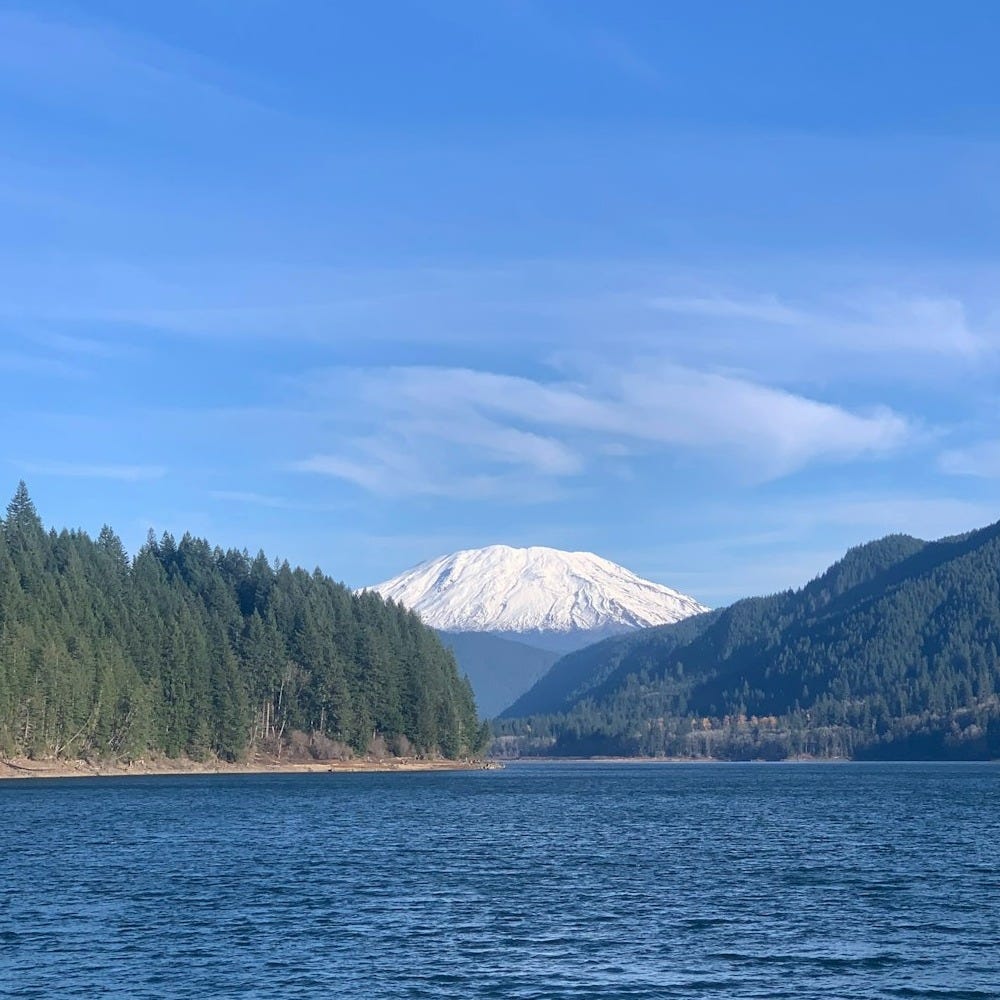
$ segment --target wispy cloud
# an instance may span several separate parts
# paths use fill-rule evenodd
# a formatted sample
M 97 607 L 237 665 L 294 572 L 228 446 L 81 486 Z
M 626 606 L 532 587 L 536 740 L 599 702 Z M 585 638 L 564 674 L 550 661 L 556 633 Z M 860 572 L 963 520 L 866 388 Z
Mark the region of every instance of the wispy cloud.
M 406 434 L 411 437 L 434 439 L 461 449 L 473 450 L 483 458 L 500 463 L 526 467 L 540 475 L 556 477 L 574 475 L 583 470 L 583 460 L 573 449 L 551 436 L 502 424 L 469 410 L 458 420 L 448 419 L 448 414 L 430 417 L 416 414 L 406 424 Z
M 249 491 L 221 490 L 210 490 L 208 495 L 214 499 L 229 503 L 245 504 L 278 509 L 292 509 L 296 504 L 284 497 L 268 495 Z
M 59 18 L 11 8 L 0 11 L 0 88 L 13 90 L 18 96 L 61 106 L 74 106 L 101 117 L 134 116 L 155 107 L 159 113 L 180 120 L 189 108 L 198 107 L 199 114 L 253 112 L 264 110 L 259 104 L 245 96 L 217 67 L 195 54 L 92 20 Z
M 884 349 L 973 358 L 997 346 L 984 332 L 973 329 L 968 320 L 964 303 L 955 297 L 923 295 L 905 295 L 881 293 L 854 303 L 861 313 L 861 320 L 854 324 L 846 324 L 855 335 L 852 342 L 856 348 L 874 350 Z
M 1000 440 L 990 440 L 975 443 L 965 447 L 948 450 L 941 455 L 939 462 L 941 470 L 947 474 L 978 477 L 991 479 L 1000 478 Z
M 34 462 L 18 463 L 28 472 L 36 475 L 75 478 L 102 479 L 134 482 L 161 479 L 167 475 L 167 467 L 158 465 L 96 464 L 57 462 L 38 463 Z
M 228 504 L 237 504 L 281 510 L 309 512 L 327 512 L 340 509 L 342 505 L 304 501 L 285 496 L 266 494 L 252 491 L 230 490 L 211 490 L 207 493 L 212 499 Z
M 669 343 L 672 360 L 692 368 L 727 368 L 766 383 L 826 381 L 843 375 L 884 383 L 942 381 L 976 365 L 1000 361 L 1000 328 L 983 295 L 972 303 L 929 282 L 864 286 L 853 276 L 836 285 L 813 272 L 786 276 L 776 287 L 754 288 L 753 276 L 703 272 L 685 274 L 653 261 L 622 262 L 514 261 L 503 267 L 360 269 L 308 266 L 289 268 L 247 260 L 234 263 L 211 260 L 140 267 L 126 261 L 93 260 L 86 268 L 49 266 L 43 278 L 12 255 L 5 262 L 0 318 L 72 337 L 81 325 L 120 331 L 114 343 L 122 343 L 124 331 L 137 328 L 184 338 L 288 340 L 356 351 L 375 344 L 383 355 L 393 346 L 437 346 L 467 363 L 469 353 L 541 358 L 577 351 L 610 358 L 660 351 Z M 861 362 L 877 357 L 891 358 L 893 364 L 866 371 Z
M 901 444 L 909 430 L 906 420 L 883 408 L 864 415 L 751 381 L 683 367 L 654 360 L 626 369 L 590 372 L 586 382 L 548 382 L 462 369 L 395 369 L 378 376 L 387 380 L 386 389 L 418 410 L 433 407 L 491 413 L 561 429 L 667 446 L 732 450 L 762 464 L 760 470 L 764 478 L 781 475 L 815 459 L 844 459 L 893 449 Z
M 61 359 L 42 356 L 25 352 L 9 351 L 2 351 L 0 355 L 0 370 L 13 373 L 76 379 L 84 377 L 87 373 L 78 366 L 68 363 Z
M 349 393 L 357 400 L 350 412 L 367 414 L 371 425 L 353 440 L 349 450 L 316 454 L 294 463 L 294 469 L 340 477 L 374 492 L 453 493 L 456 489 L 478 493 L 506 489 L 509 472 L 554 480 L 577 477 L 602 460 L 627 461 L 629 450 L 666 454 L 679 450 L 735 463 L 744 479 L 776 479 L 815 461 L 844 461 L 890 453 L 907 442 L 913 429 L 906 419 L 885 407 L 859 413 L 751 381 L 653 360 L 630 369 L 592 370 L 582 379 L 546 381 L 468 369 L 416 367 L 329 372 L 310 383 L 316 401 Z
M 752 299 L 733 298 L 720 295 L 710 296 L 678 296 L 657 296 L 649 302 L 653 307 L 671 313 L 739 320 L 752 320 L 770 324 L 793 325 L 810 322 L 812 318 L 808 313 L 787 305 L 771 294 Z
M 319 474 L 347 481 L 371 493 L 388 497 L 417 496 L 474 501 L 501 498 L 514 505 L 554 500 L 560 495 L 558 488 L 549 481 L 526 473 L 522 470 L 485 471 L 467 456 L 443 454 L 438 444 L 431 440 L 411 441 L 408 448 L 388 437 L 372 437 L 351 442 L 352 456 L 336 454 L 317 454 L 289 464 L 290 471 Z
M 956 297 L 926 294 L 905 294 L 889 290 L 866 291 L 854 289 L 818 298 L 803 306 L 792 306 L 773 294 L 742 297 L 723 292 L 707 295 L 658 295 L 649 300 L 650 307 L 671 314 L 718 321 L 720 324 L 754 326 L 789 328 L 770 333 L 774 345 L 795 342 L 800 351 L 805 346 L 852 355 L 882 353 L 952 356 L 972 359 L 997 346 L 987 332 L 972 328 L 963 302 Z
M 56 332 L 42 332 L 29 335 L 27 339 L 53 352 L 64 356 L 82 358 L 109 359 L 132 355 L 137 351 L 132 345 L 91 337 L 86 337 Z

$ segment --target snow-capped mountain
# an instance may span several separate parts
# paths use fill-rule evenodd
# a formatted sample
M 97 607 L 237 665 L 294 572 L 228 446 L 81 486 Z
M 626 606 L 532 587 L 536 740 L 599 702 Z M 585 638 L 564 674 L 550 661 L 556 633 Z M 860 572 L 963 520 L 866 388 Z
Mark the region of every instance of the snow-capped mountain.
M 546 637 L 557 640 L 557 648 L 568 649 L 634 628 L 666 624 L 709 610 L 693 599 L 666 586 L 643 579 L 623 567 L 588 552 L 567 552 L 545 547 L 514 548 L 503 544 L 461 551 L 426 562 L 373 588 L 386 598 L 391 598 L 416 611 L 426 623 L 442 631 L 512 634 L 537 642 Z

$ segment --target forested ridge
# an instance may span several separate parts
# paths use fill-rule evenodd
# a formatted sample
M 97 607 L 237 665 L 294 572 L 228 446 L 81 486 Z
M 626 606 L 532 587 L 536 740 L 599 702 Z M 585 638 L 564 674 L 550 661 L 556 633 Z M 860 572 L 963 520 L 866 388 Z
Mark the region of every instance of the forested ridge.
M 46 531 L 22 482 L 0 526 L 0 753 L 130 758 L 150 752 L 234 760 L 257 748 L 277 753 L 288 747 L 318 756 L 365 752 L 375 742 L 380 751 L 461 756 L 477 751 L 485 738 L 467 680 L 459 677 L 453 656 L 417 616 L 371 592 L 355 593 L 316 570 L 311 573 L 239 551 L 215 548 L 198 538 L 151 537 L 132 560 L 111 528 L 104 527 L 96 541 L 81 531 Z
M 564 658 L 497 723 L 498 746 L 511 752 L 701 756 L 727 758 L 780 758 L 796 755 L 868 757 L 999 758 L 1000 750 L 1000 523 L 968 534 L 931 543 L 898 534 L 858 547 L 803 589 L 738 602 L 727 608 L 673 625 L 607 641 Z

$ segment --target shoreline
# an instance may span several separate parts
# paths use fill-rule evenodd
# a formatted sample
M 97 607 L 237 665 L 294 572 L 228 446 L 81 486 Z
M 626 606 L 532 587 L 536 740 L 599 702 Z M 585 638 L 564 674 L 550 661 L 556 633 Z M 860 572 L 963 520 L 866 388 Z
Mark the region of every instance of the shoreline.
M 682 764 L 689 765 L 726 764 L 761 764 L 765 763 L 794 764 L 826 763 L 840 764 L 853 762 L 851 758 L 843 757 L 820 757 L 798 756 L 772 760 L 759 759 L 735 760 L 724 758 L 700 757 L 618 757 L 614 756 L 570 757 L 525 756 L 513 758 L 495 758 L 502 763 L 553 764 L 559 763 L 574 764 L 596 764 L 609 763 L 635 765 Z
M 82 760 L 39 760 L 17 757 L 0 760 L 0 780 L 60 779 L 65 778 L 172 776 L 203 775 L 342 773 L 419 772 L 497 769 L 504 765 L 495 762 L 477 759 L 458 760 L 403 758 L 360 758 L 349 760 L 284 761 L 274 758 L 258 757 L 243 763 L 216 761 L 201 762 L 188 759 L 153 758 L 124 764 L 111 761 L 89 762 Z
M 772 765 L 789 766 L 818 764 L 823 766 L 902 764 L 983 764 L 1000 765 L 1000 758 L 903 758 L 875 759 L 840 757 L 823 757 L 795 756 L 776 760 L 758 759 L 736 760 L 722 758 L 662 757 L 544 757 L 495 758 L 503 766 L 517 765 L 570 764 L 617 764 L 634 766 L 677 765 L 693 766 L 714 765 L 753 766 Z

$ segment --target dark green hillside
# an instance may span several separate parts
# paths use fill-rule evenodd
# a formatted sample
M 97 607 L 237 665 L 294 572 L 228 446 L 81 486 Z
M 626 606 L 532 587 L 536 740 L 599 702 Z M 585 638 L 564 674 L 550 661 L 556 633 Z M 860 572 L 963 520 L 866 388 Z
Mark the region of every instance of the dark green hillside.
M 783 757 L 792 754 L 871 756 L 1000 757 L 1000 524 L 930 544 L 905 536 L 892 536 L 857 548 L 802 590 L 742 601 L 722 611 L 690 620 L 691 634 L 681 636 L 666 629 L 609 641 L 562 660 L 518 705 L 540 705 L 539 714 L 502 723 L 500 731 L 512 743 L 556 753 L 600 753 L 706 755 L 728 757 Z M 544 701 L 540 696 L 554 677 L 567 679 Z
M 152 750 L 174 755 L 238 757 L 253 748 L 276 752 L 288 745 L 323 756 L 367 749 L 374 739 L 391 749 L 458 756 L 475 750 L 480 734 L 471 688 L 458 675 L 453 657 L 415 615 L 371 593 L 356 594 L 317 571 L 311 573 L 232 550 L 223 551 L 191 536 L 151 538 L 132 562 L 109 527 L 95 541 L 82 532 L 45 531 L 22 483 L 0 527 L 0 752 L 7 754 L 133 756 Z
M 585 698 L 600 698 L 604 692 L 614 690 L 618 677 L 647 669 L 670 650 L 695 638 L 718 617 L 719 612 L 708 612 L 676 623 L 637 631 L 609 638 L 568 654 L 557 661 L 537 682 L 502 713 L 503 718 L 553 714 L 566 711 Z

